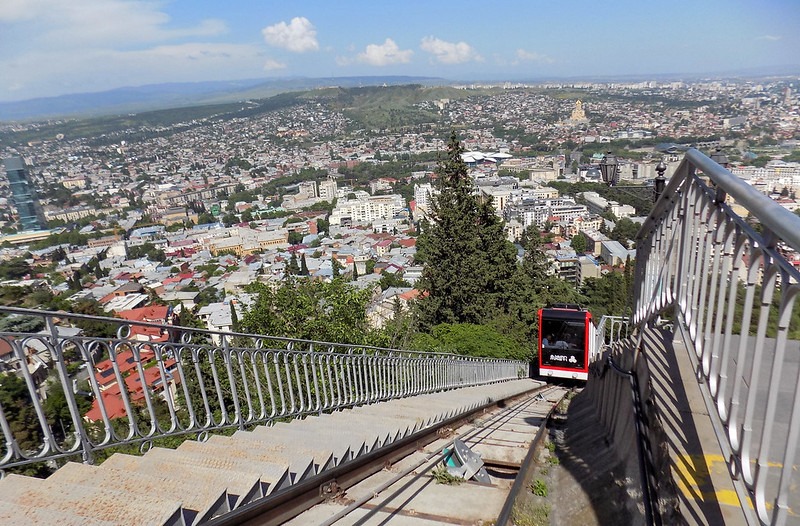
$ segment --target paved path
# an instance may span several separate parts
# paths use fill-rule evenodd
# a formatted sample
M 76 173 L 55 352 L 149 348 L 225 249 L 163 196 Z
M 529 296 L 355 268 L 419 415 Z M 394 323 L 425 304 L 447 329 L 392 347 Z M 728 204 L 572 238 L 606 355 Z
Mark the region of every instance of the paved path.
M 710 420 L 687 350 L 681 342 L 673 342 L 673 333 L 659 330 L 647 330 L 643 343 L 649 362 L 653 395 L 660 411 L 662 424 L 667 435 L 673 475 L 678 491 L 679 504 L 683 515 L 689 525 L 720 525 L 735 526 L 747 524 Z

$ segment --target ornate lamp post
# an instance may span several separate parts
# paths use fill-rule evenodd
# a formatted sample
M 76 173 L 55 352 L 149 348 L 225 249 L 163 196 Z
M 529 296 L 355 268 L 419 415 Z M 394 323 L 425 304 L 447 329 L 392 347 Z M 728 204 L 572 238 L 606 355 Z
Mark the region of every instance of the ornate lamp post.
M 723 167 L 727 169 L 729 166 L 729 161 L 726 155 L 722 152 L 721 148 L 717 148 L 710 156 L 711 160 L 715 161 Z
M 658 174 L 654 181 L 654 202 L 657 202 L 660 197 L 664 191 L 666 184 L 666 180 L 664 174 L 667 168 L 666 165 L 662 159 L 656 167 L 656 170 Z
M 716 148 L 714 152 L 712 152 L 710 158 L 727 170 L 729 166 L 729 161 L 726 155 L 722 152 L 721 148 Z M 715 185 L 711 184 L 715 187 L 715 202 L 720 203 L 725 202 L 726 198 L 726 193 Z
M 618 171 L 619 163 L 613 153 L 609 151 L 603 158 L 599 166 L 603 181 L 609 186 L 615 186 L 619 181 L 619 176 Z
M 640 189 L 643 187 L 637 186 L 617 186 L 619 182 L 619 162 L 610 150 L 604 156 L 599 166 L 603 181 L 610 187 L 615 187 L 621 190 L 630 189 Z M 666 166 L 662 160 L 656 168 L 659 175 L 654 182 L 653 201 L 656 202 L 664 190 L 666 185 L 666 180 L 663 173 L 666 171 Z

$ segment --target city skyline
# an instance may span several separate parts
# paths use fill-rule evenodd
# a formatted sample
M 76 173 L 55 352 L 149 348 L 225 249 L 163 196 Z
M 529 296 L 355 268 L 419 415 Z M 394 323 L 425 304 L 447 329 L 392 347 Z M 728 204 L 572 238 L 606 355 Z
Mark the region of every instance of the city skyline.
M 73 2 L 11 0 L 0 5 L 0 67 L 5 73 L 0 84 L 0 102 L 161 83 L 264 78 L 408 75 L 439 77 L 455 80 L 516 80 L 582 76 L 691 75 L 750 69 L 764 70 L 798 65 L 800 6 L 788 0 L 771 0 L 759 3 L 710 1 L 700 4 L 686 1 L 653 4 L 628 1 L 605 5 L 582 1 L 570 4 L 568 9 L 561 4 L 504 2 L 490 6 L 484 2 L 466 1 L 458 4 L 406 2 L 401 9 L 371 2 L 240 2 L 226 8 L 215 2 L 178 0 L 167 2 L 116 0 L 77 0 Z

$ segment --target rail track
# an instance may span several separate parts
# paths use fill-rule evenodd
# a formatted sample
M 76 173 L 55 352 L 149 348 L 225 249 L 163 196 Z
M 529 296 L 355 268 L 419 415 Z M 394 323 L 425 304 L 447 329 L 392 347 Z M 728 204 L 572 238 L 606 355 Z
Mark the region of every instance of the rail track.
M 497 524 L 510 518 L 515 494 L 525 485 L 516 477 L 531 461 L 534 442 L 541 438 L 548 415 L 568 390 L 564 388 L 531 382 L 532 389 L 460 412 L 358 458 L 322 472 L 317 476 L 211 520 L 210 524 L 219 525 L 237 524 L 260 525 L 282 524 L 299 525 L 398 524 L 453 524 L 458 525 Z M 398 418 L 406 418 L 420 410 L 420 399 L 412 398 L 390 402 L 396 407 L 380 404 L 334 415 L 326 420 L 309 419 L 308 430 L 315 425 L 329 426 L 341 421 L 354 428 L 370 425 L 373 419 L 392 420 L 387 411 L 397 411 Z M 481 457 L 489 478 L 484 484 L 469 480 L 459 484 L 441 470 L 445 450 L 451 450 L 457 438 Z
M 352 521 L 383 522 L 386 517 L 424 517 L 439 523 L 471 524 L 499 517 L 506 495 L 534 437 L 565 390 L 526 378 L 393 399 L 285 422 L 278 421 L 237 431 L 230 436 L 207 435 L 183 442 L 176 450 L 152 446 L 143 456 L 115 453 L 98 466 L 69 462 L 45 480 L 11 474 L 0 480 L 0 524 L 58 524 L 62 526 L 94 524 L 137 525 L 146 524 L 178 526 L 246 524 L 329 524 Z M 457 486 L 433 485 L 431 476 L 443 448 L 452 446 L 457 436 L 481 456 L 488 469 L 484 484 L 469 482 Z M 466 501 L 446 511 L 441 502 L 454 502 Z

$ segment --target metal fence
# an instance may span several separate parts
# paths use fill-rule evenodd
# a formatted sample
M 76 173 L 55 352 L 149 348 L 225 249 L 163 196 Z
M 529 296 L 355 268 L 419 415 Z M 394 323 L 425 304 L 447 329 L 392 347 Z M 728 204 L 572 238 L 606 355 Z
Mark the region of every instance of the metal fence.
M 682 333 L 690 351 L 723 453 L 727 457 L 743 509 L 751 523 L 782 525 L 797 518 L 790 509 L 800 510 L 800 492 L 795 468 L 800 436 L 800 314 L 794 303 L 800 289 L 796 255 L 800 249 L 800 219 L 695 149 L 689 150 L 638 236 L 634 322 L 638 327 L 665 312 L 674 312 L 674 331 Z
M 98 451 L 121 445 L 139 445 L 143 450 L 160 440 L 217 430 L 240 429 L 266 422 L 425 393 L 515 379 L 527 373 L 527 363 L 523 362 L 328 343 L 248 334 L 228 333 L 56 312 L 3 308 L 0 313 L 18 317 L 29 325 L 43 327 L 40 332 L 0 332 L 0 385 L 0 428 L 4 437 L 0 449 L 0 469 L 77 456 L 90 463 Z

